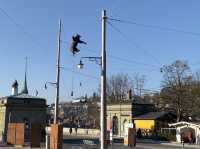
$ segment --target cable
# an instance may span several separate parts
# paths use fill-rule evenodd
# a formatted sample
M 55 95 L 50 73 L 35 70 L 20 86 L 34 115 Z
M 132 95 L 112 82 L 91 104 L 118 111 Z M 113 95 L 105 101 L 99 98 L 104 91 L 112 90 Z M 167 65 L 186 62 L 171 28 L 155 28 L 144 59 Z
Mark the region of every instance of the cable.
M 108 17 L 108 20 L 114 21 L 122 23 L 130 24 L 142 27 L 156 29 L 163 31 L 168 31 L 180 33 L 193 35 L 196 36 L 200 36 L 200 33 L 192 32 L 188 31 L 180 30 L 174 28 L 164 27 L 156 25 L 151 25 L 147 24 L 139 23 L 132 21 L 130 21 L 118 19 Z
M 123 62 L 131 63 L 132 64 L 133 63 L 142 65 L 146 66 L 150 66 L 156 68 L 160 68 L 160 67 L 153 65 L 148 64 L 135 61 L 126 59 L 120 57 L 108 55 L 109 57 Z
M 16 27 L 22 31 L 24 35 L 25 35 L 37 46 L 43 49 L 44 49 L 32 36 L 32 35 L 25 30 L 22 25 L 18 24 L 4 9 L 0 7 L 0 11 L 13 23 Z
M 158 66 L 145 63 L 136 61 L 135 60 L 131 60 L 127 59 L 112 55 L 108 53 L 107 56 L 113 59 L 128 63 L 132 64 L 133 63 L 141 65 L 153 67 L 159 69 L 161 68 Z M 65 44 L 69 44 L 69 42 L 67 41 L 62 40 L 61 42 Z M 96 53 L 96 51 L 89 49 L 85 49 L 91 52 Z
M 72 70 L 72 68 L 62 67 L 63 70 L 70 71 L 70 72 L 78 74 L 92 79 L 99 80 L 99 78 L 91 75 L 79 72 Z
M 157 69 L 157 68 L 160 69 L 160 67 L 156 65 L 153 65 L 141 62 L 133 60 L 127 59 L 112 55 L 108 53 L 107 56 L 111 58 L 112 59 L 119 60 L 117 61 L 125 62 L 131 64 L 133 63 L 141 65 L 153 67 Z M 91 52 L 96 53 L 96 51 L 89 49 L 85 49 Z
M 107 22 L 111 27 L 112 28 L 120 34 L 125 40 L 130 41 L 128 43 L 134 43 L 131 41 L 130 40 L 123 32 L 111 23 L 112 22 L 107 21 Z M 162 65 L 158 59 L 147 51 L 148 50 L 144 50 L 143 47 L 142 49 L 140 45 L 139 47 L 139 45 L 135 43 L 136 44 L 130 44 L 133 45 L 137 48 L 140 49 L 146 54 L 153 58 L 155 62 L 159 64 L 160 65 Z

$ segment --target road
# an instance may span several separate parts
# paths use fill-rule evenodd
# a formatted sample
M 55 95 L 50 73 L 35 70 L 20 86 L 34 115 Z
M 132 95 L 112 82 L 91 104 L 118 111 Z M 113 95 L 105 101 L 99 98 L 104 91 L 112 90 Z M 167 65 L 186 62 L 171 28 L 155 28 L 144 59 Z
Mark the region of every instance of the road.
M 70 136 L 72 137 L 64 137 L 63 140 L 63 149 L 99 149 L 99 139 L 90 137 Z M 177 143 L 165 143 L 159 144 L 159 142 L 139 142 L 141 143 L 137 143 L 136 147 L 134 149 L 182 149 L 181 145 Z M 134 148 L 127 147 L 123 145 L 122 141 L 116 139 L 114 142 L 112 147 L 110 146 L 109 145 L 109 149 L 132 149 Z M 200 148 L 198 145 L 198 147 L 193 145 L 185 145 L 184 149 L 191 149 Z M 0 146 L 0 149 L 14 149 L 18 147 L 6 147 Z M 42 147 L 38 148 L 33 148 L 36 149 L 45 149 L 44 143 L 43 142 Z M 30 147 L 20 147 L 20 149 L 30 149 Z
M 182 147 L 180 146 L 171 146 L 174 144 L 168 145 L 159 144 L 145 143 L 137 143 L 137 146 L 133 149 L 182 149 Z M 63 149 L 99 149 L 99 144 L 88 145 L 84 144 L 65 144 L 67 143 L 63 144 Z M 113 147 L 109 146 L 109 149 L 132 149 L 134 148 L 127 147 L 120 143 L 114 143 Z M 0 149 L 20 149 L 16 147 L 15 147 L 0 147 Z M 32 149 L 29 147 L 21 147 L 19 148 L 22 149 Z M 193 149 L 192 145 L 191 147 L 186 147 L 183 149 Z M 37 148 L 33 148 L 36 149 L 45 149 L 44 145 L 43 147 Z M 199 147 L 194 147 L 197 148 Z
M 142 143 L 138 143 L 134 149 L 182 149 L 182 147 L 180 146 L 164 145 L 160 144 L 152 144 Z M 65 148 L 78 149 L 99 149 L 99 146 L 96 145 L 92 146 L 87 146 L 80 148 L 82 147 L 78 145 L 74 145 L 70 146 L 69 144 L 65 146 Z M 109 145 L 109 149 L 132 149 L 134 148 L 123 146 L 125 145 L 119 144 L 114 144 L 113 147 L 110 147 Z M 193 147 L 184 147 L 184 149 L 193 149 Z
M 137 146 L 137 148 L 135 149 L 182 149 L 182 147 L 180 146 L 171 146 L 174 144 L 170 145 L 166 145 L 158 144 L 142 143 L 138 143 Z M 183 149 L 193 149 L 190 147 L 186 147 Z

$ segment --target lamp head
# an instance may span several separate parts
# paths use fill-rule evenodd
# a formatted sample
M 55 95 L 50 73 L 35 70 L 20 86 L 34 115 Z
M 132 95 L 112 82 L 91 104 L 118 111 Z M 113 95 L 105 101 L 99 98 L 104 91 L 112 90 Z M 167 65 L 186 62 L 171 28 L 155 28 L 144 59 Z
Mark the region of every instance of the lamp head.
M 81 60 L 80 60 L 79 64 L 76 66 L 80 69 L 83 69 L 84 64 L 83 64 Z

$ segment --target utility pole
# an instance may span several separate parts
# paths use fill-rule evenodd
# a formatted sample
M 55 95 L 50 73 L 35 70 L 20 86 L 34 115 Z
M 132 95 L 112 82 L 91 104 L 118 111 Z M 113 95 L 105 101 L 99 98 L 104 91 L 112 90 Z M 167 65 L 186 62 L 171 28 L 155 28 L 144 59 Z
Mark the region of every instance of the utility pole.
M 106 139 L 107 133 L 106 135 L 107 128 L 106 124 L 107 125 L 106 121 L 107 117 L 106 112 L 106 12 L 104 9 L 102 12 L 102 43 L 101 60 L 101 108 L 100 121 L 101 137 L 101 141 L 100 139 L 101 145 L 101 149 L 107 149 L 107 144 Z
M 56 84 L 55 82 L 56 86 L 56 95 L 55 102 L 54 117 L 54 124 L 57 124 L 58 110 L 59 96 L 59 92 L 60 76 L 60 50 L 61 34 L 61 19 L 59 22 L 58 40 L 57 55 L 57 63 L 56 67 L 57 69 Z
M 122 125 L 121 120 L 121 112 L 122 114 L 121 109 L 121 104 L 122 100 L 121 102 L 122 99 L 120 99 L 120 126 L 119 124 L 120 128 L 120 138 L 121 136 L 121 123 Z

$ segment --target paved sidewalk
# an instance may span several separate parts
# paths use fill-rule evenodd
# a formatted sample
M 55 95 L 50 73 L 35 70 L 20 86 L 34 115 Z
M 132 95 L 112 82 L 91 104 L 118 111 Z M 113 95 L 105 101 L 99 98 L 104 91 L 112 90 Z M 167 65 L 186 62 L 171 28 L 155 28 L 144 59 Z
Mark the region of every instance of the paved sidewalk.
M 173 146 L 182 147 L 182 144 L 180 143 L 175 142 L 172 142 L 168 143 L 161 143 L 162 145 Z M 198 145 L 190 144 L 186 143 L 185 142 L 184 147 L 191 148 L 196 148 L 200 149 L 200 146 Z
M 152 140 L 148 139 L 144 140 L 136 140 L 138 141 L 136 147 L 133 149 L 180 149 L 182 148 L 182 144 L 175 142 L 157 141 Z M 74 144 L 64 143 L 63 145 L 63 149 L 100 149 L 99 144 L 87 144 L 88 142 L 84 142 L 85 144 Z M 45 145 L 46 144 L 42 143 L 40 148 L 21 147 L 11 147 L 7 146 L 4 144 L 0 144 L 0 149 L 45 149 Z M 108 149 L 132 149 L 134 148 L 127 147 L 125 146 L 121 143 L 114 143 L 112 147 L 110 145 Z M 198 148 L 200 149 L 200 146 L 188 144 L 184 144 L 184 147 L 187 149 L 194 149 Z
M 137 139 L 137 142 L 140 143 L 146 143 L 159 144 L 169 146 L 178 147 L 182 147 L 182 144 L 177 142 L 173 142 L 163 141 L 157 141 L 149 139 Z M 190 148 L 193 149 L 191 148 L 196 148 L 200 149 L 200 146 L 198 145 L 185 143 L 184 146 L 185 147 Z
M 63 147 L 63 149 L 98 149 L 100 148 L 99 145 L 78 145 L 68 144 L 64 144 Z M 0 147 L 0 149 L 45 149 L 45 147 L 36 148 L 24 147 Z M 124 146 L 125 145 L 120 144 L 116 144 L 111 148 L 109 145 L 108 149 L 132 149 L 132 148 Z M 139 148 L 133 148 L 136 149 L 141 149 Z

